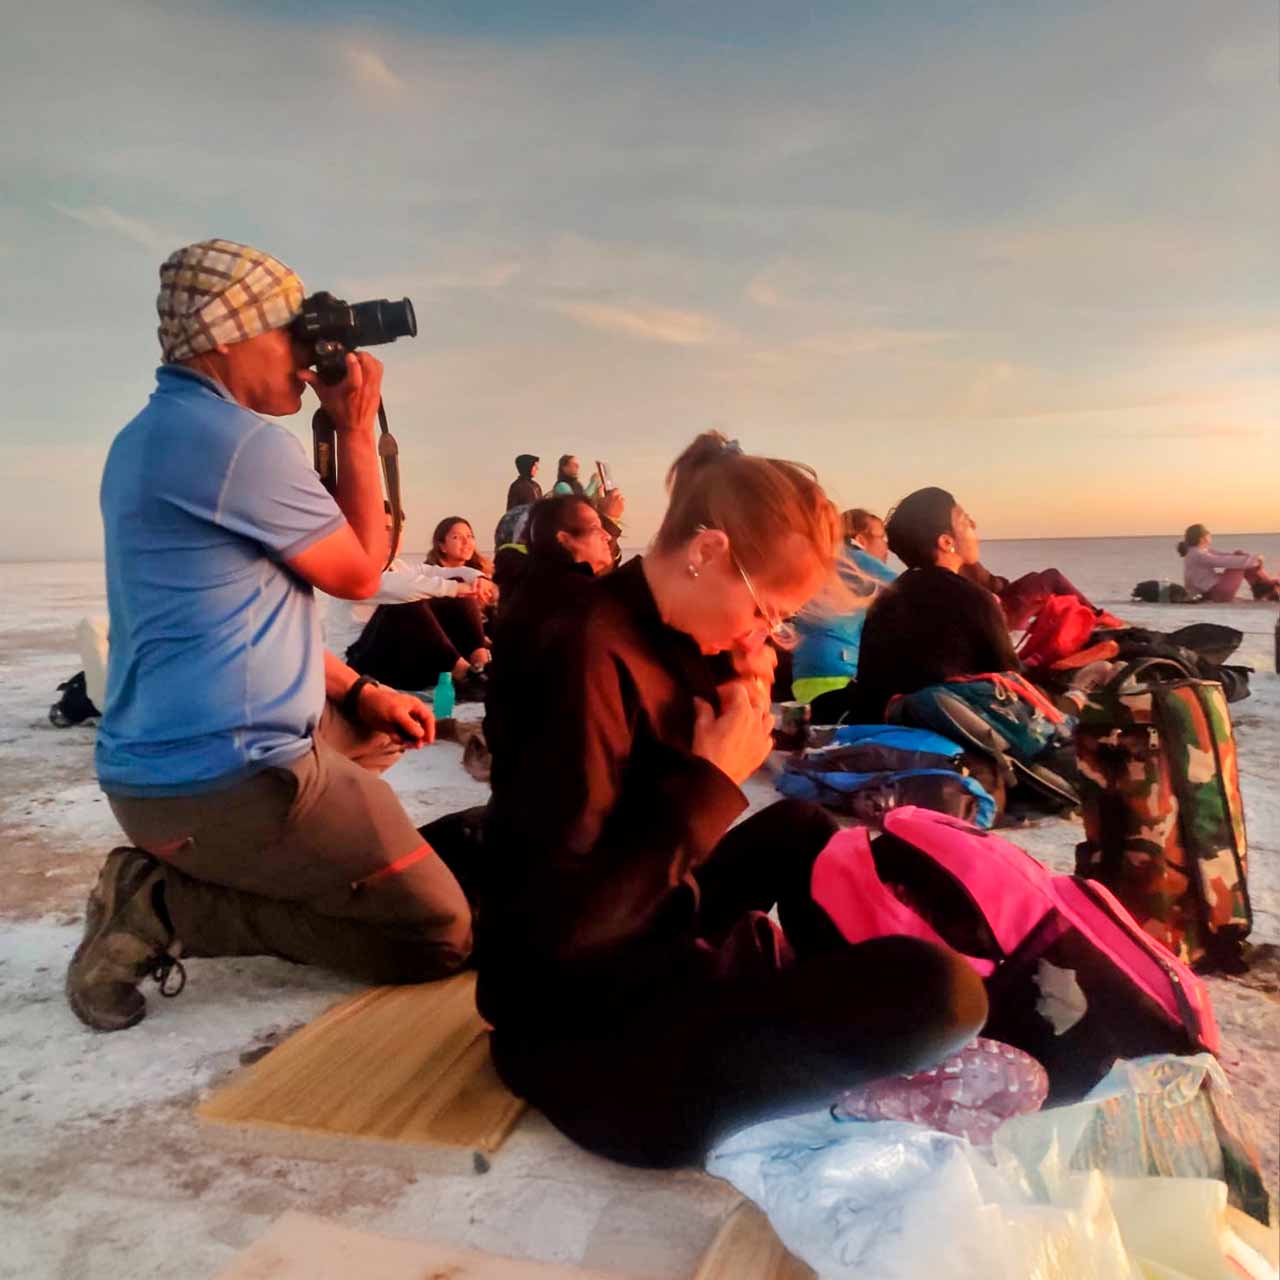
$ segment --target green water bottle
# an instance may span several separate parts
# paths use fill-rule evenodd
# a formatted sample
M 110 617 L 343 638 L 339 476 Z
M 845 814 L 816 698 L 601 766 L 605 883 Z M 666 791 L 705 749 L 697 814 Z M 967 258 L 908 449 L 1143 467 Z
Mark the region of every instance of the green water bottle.
M 437 720 L 447 719 L 453 717 L 455 706 L 455 690 L 452 672 L 446 671 L 440 674 L 434 692 L 432 702 L 433 711 Z

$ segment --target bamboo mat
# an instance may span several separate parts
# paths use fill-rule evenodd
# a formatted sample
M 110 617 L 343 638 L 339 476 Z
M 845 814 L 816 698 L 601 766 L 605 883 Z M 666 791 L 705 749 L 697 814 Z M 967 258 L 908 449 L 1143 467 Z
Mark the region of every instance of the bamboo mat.
M 283 1154 L 328 1157 L 358 1154 L 341 1150 L 342 1144 L 377 1145 L 383 1149 L 448 1148 L 490 1153 L 500 1146 L 525 1108 L 500 1082 L 490 1060 L 487 1028 L 474 1009 L 474 973 L 418 986 L 391 986 L 368 989 L 335 1006 L 215 1092 L 195 1110 L 207 1131 Z
M 432 1243 L 384 1237 L 290 1210 L 277 1220 L 268 1233 L 233 1261 L 215 1280 L 349 1280 L 357 1275 L 362 1280 L 490 1280 L 624 1280 L 620 1275 L 564 1265 L 520 1260 Z M 693 1280 L 816 1280 L 813 1272 L 785 1251 L 761 1211 L 745 1202 L 727 1218 Z
M 816 1280 L 816 1275 L 810 1268 L 787 1251 L 763 1212 L 749 1201 L 743 1201 L 726 1219 L 709 1250 L 704 1256 L 693 1280 Z
M 383 1237 L 291 1211 L 283 1215 L 263 1237 L 237 1258 L 216 1280 L 368 1280 L 622 1280 L 598 1271 L 508 1258 L 431 1243 Z

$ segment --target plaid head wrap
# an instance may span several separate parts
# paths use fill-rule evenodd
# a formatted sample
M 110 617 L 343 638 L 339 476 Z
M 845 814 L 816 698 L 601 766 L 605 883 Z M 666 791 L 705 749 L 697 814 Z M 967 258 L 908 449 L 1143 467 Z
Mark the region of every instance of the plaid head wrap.
M 241 342 L 290 323 L 300 311 L 305 292 L 302 281 L 290 268 L 259 250 L 229 240 L 213 239 L 187 246 L 172 253 L 160 268 L 161 288 L 156 302 L 160 321 L 158 333 L 164 361 L 175 362 L 214 349 L 217 345 Z

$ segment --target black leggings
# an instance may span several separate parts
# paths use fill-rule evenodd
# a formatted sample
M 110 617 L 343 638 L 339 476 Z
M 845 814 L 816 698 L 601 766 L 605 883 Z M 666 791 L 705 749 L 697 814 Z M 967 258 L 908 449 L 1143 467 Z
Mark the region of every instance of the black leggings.
M 987 1014 L 985 991 L 974 971 L 956 953 L 905 937 L 888 937 L 853 946 L 845 942 L 808 894 L 811 865 L 835 828 L 829 816 L 812 805 L 784 800 L 742 823 L 727 835 L 698 874 L 702 935 L 715 943 L 742 924 L 746 912 L 767 910 L 775 904 L 794 957 L 780 956 L 776 966 L 748 976 L 681 982 L 636 1008 L 585 1012 L 581 1028 L 568 1035 L 536 1040 L 494 1032 L 494 1059 L 502 1078 L 574 1141 L 597 1154 L 640 1167 L 670 1167 L 701 1162 L 709 1148 L 725 1135 L 760 1120 L 828 1107 L 841 1091 L 875 1078 L 923 1069 L 968 1042 L 981 1029 Z
M 434 686 L 441 672 L 452 672 L 460 660 L 469 660 L 476 649 L 486 647 L 483 611 L 476 597 L 429 599 L 401 605 L 385 605 L 378 608 L 355 644 L 348 651 L 347 660 L 355 671 L 400 689 L 424 689 Z

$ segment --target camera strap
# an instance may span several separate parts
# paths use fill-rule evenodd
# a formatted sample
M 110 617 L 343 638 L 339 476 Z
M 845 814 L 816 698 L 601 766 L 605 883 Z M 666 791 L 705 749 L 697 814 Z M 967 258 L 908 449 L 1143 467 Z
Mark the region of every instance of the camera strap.
M 397 553 L 403 529 L 404 518 L 401 496 L 398 443 L 390 431 L 384 406 L 380 399 L 378 414 L 380 432 L 378 444 L 378 454 L 382 468 L 385 492 L 391 509 L 392 527 L 387 568 L 389 568 Z
M 392 533 L 386 568 L 392 563 L 398 550 L 404 522 L 401 492 L 398 443 L 390 431 L 384 405 L 380 401 L 378 411 L 379 428 L 378 453 L 386 498 L 391 508 L 392 520 Z M 338 481 L 336 438 L 336 429 L 324 409 L 317 409 L 312 420 L 313 442 L 313 465 L 325 489 L 336 498 Z

